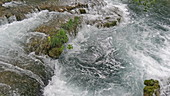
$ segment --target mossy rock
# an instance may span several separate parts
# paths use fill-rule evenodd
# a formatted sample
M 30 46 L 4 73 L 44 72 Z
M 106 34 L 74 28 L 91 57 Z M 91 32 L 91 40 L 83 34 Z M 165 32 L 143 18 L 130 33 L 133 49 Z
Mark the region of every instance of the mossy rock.
M 79 28 L 81 23 L 81 18 L 76 16 L 75 15 L 74 19 L 70 19 L 65 23 L 61 25 L 61 28 L 65 29 L 69 34 L 70 35 L 76 36 L 78 29 L 77 31 L 78 26 Z
M 149 80 L 145 80 L 144 83 L 146 86 L 145 85 L 143 92 L 144 90 L 144 96 L 155 96 L 153 95 L 158 96 L 160 96 L 160 87 L 159 82 L 160 81 L 151 79 Z
M 48 35 L 48 36 L 42 38 L 36 37 L 31 38 L 27 44 L 26 43 L 27 48 L 26 48 L 28 53 L 33 52 L 34 52 L 38 55 L 48 55 L 50 57 L 55 59 L 59 57 L 62 52 L 64 48 L 63 45 L 68 42 L 69 37 L 68 39 L 67 32 L 70 35 L 74 34 L 73 35 L 75 36 L 77 32 L 77 28 L 78 28 L 81 22 L 80 21 L 80 17 L 75 16 L 74 18 L 70 18 L 66 23 L 58 23 L 59 25 L 56 24 L 56 26 L 55 25 L 54 23 L 51 27 L 50 24 L 51 23 L 49 23 L 45 25 L 39 26 L 39 27 L 35 29 L 35 31 L 42 32 Z M 69 45 L 67 47 L 68 49 L 72 49 L 73 47 Z M 61 26 L 60 29 L 58 29 L 55 27 L 57 26 Z
M 62 48 L 53 48 L 50 50 L 49 51 L 48 55 L 53 58 L 55 58 L 55 59 L 59 57 L 63 50 Z
M 144 83 L 146 86 L 153 86 L 155 84 L 155 80 L 151 79 L 152 80 L 145 80 Z

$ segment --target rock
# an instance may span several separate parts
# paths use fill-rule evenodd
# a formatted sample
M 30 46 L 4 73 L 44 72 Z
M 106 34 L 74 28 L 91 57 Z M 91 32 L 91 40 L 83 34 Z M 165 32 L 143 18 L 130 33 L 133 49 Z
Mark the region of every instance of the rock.
M 67 34 L 74 36 L 77 34 L 78 28 L 81 23 L 80 20 L 82 19 L 79 17 L 74 16 L 76 17 L 68 16 L 67 14 L 66 18 L 62 15 L 60 19 L 59 17 L 61 16 L 57 16 L 57 19 L 53 19 L 45 24 L 42 25 L 35 29 L 35 31 L 40 32 L 42 32 L 46 34 L 48 36 L 42 37 L 35 37 L 37 36 L 32 37 L 29 39 L 27 45 L 26 43 L 26 48 L 28 53 L 33 52 L 38 55 L 47 55 L 52 58 L 55 59 L 59 57 L 62 52 L 64 48 L 64 46 L 63 45 L 68 42 L 68 38 Z M 65 18 L 65 21 L 62 20 L 62 18 Z M 61 21 L 61 23 L 58 22 Z M 66 23 L 63 23 L 64 22 Z
M 145 80 L 144 83 L 146 86 L 144 88 L 144 96 L 160 96 L 160 87 L 159 82 L 160 81 L 151 79 L 149 80 Z
M 42 25 L 35 29 L 36 32 L 42 32 L 51 36 L 57 33 L 56 31 L 58 30 L 53 26 L 47 25 Z
M 80 14 L 86 14 L 86 10 L 84 9 L 79 9 Z
M 48 51 L 50 48 L 49 41 L 48 43 L 47 37 L 44 37 L 34 36 L 30 38 L 28 43 L 26 44 L 27 48 L 26 48 L 28 53 L 33 52 L 35 52 L 36 55 L 41 55 L 45 54 L 45 56 L 48 52 Z
M 111 21 L 113 22 L 108 22 L 103 24 L 103 27 L 109 27 L 107 28 L 114 26 L 118 25 L 117 24 L 117 21 Z
M 56 11 L 59 12 L 69 11 L 77 8 L 81 8 L 86 7 L 87 9 L 88 5 L 86 4 L 79 4 L 81 3 L 74 5 L 63 5 L 65 6 L 53 5 L 54 4 L 43 2 L 45 3 L 43 3 L 39 5 L 38 6 L 39 9 L 42 10 Z
M 6 64 L 4 60 L 4 63 L 0 64 L 0 96 L 1 96 L 2 93 L 4 96 L 41 96 L 42 92 L 43 91 L 41 91 L 44 86 L 48 84 L 48 80 L 50 79 L 53 74 L 53 72 L 50 66 L 47 65 L 42 63 L 44 61 L 40 62 L 35 62 L 34 59 L 33 59 L 23 56 L 24 57 L 19 57 L 23 60 L 18 59 L 14 58 L 16 59 L 8 60 L 8 61 Z M 37 58 L 36 58 L 36 60 L 42 60 Z M 1 57 L 0 59 L 2 59 Z M 3 62 L 2 60 L 1 62 Z
M 73 14 L 86 14 L 88 10 L 88 14 L 92 15 L 89 17 L 91 18 L 84 17 L 84 19 L 87 24 L 94 25 L 100 28 L 101 27 L 110 27 L 115 26 L 120 23 L 120 22 L 122 18 L 122 11 L 118 10 L 120 9 L 114 6 L 104 7 L 108 4 L 104 2 L 105 1 L 100 2 L 97 0 L 95 0 L 89 3 L 87 0 L 83 1 L 79 1 L 79 3 L 72 4 L 68 2 L 65 4 L 67 5 L 61 4 L 66 1 L 60 1 L 56 2 L 48 1 L 48 2 L 46 1 L 37 3 L 34 5 L 26 5 L 26 4 L 22 6 L 14 7 L 10 8 L 5 8 L 1 6 L 0 11 L 0 17 L 6 16 L 8 18 L 14 15 L 15 15 L 17 20 L 19 21 L 24 19 L 26 18 L 25 14 L 36 11 L 37 8 L 39 11 L 44 10 L 54 11 L 61 12 L 65 12 L 65 11 L 69 12 Z M 91 16 L 93 15 L 94 15 L 92 19 Z M 101 8 L 97 7 L 100 6 L 101 6 Z M 28 1 L 30 0 L 25 0 Z
M 120 9 L 114 6 L 110 6 L 106 7 L 107 4 L 104 4 L 100 3 L 92 6 L 88 6 L 91 7 L 91 10 L 88 11 L 88 14 L 91 16 L 84 17 L 86 23 L 90 25 L 94 25 L 99 28 L 108 27 L 106 28 L 111 27 L 118 25 L 121 21 L 123 17 L 122 18 L 123 13 Z M 101 6 L 99 9 L 98 6 Z
M 59 57 L 63 50 L 62 48 L 53 48 L 50 50 L 49 51 L 48 55 L 53 58 L 55 59 Z
M 40 93 L 39 89 L 41 89 L 41 87 L 40 83 L 39 83 L 34 79 L 33 79 L 28 76 L 21 74 L 19 74 L 15 72 L 7 71 L 2 71 L 4 72 L 0 72 L 0 81 L 1 83 L 7 85 L 5 86 L 10 86 L 8 87 L 3 87 L 2 91 L 0 88 L 0 94 L 4 94 L 1 96 L 5 95 L 6 96 L 15 96 L 13 95 L 22 96 L 35 96 L 39 95 L 40 96 L 41 91 Z M 6 90 L 8 92 L 3 92 Z
M 3 2 L 1 0 L 0 2 L 0 6 L 2 6 Z

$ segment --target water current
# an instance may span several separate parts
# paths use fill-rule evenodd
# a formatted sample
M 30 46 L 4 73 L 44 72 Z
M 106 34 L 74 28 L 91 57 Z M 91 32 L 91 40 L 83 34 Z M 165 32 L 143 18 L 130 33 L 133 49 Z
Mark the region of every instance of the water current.
M 74 45 L 72 50 L 65 49 L 61 56 L 56 60 L 47 60 L 49 64 L 54 62 L 55 66 L 54 75 L 47 86 L 44 89 L 44 96 L 143 96 L 143 83 L 145 79 L 156 79 L 160 81 L 161 89 L 161 96 L 170 96 L 170 77 L 170 18 L 170 2 L 167 0 L 158 0 L 157 3 L 149 8 L 147 12 L 143 11 L 140 7 L 125 1 L 113 0 L 107 0 L 107 4 L 113 5 L 119 7 L 123 12 L 124 16 L 122 22 L 118 26 L 109 28 L 96 28 L 95 26 L 87 25 L 83 25 L 79 31 L 76 37 L 67 43 Z M 2 25 L 0 27 L 0 62 L 5 65 L 11 65 L 3 62 L 18 59 L 22 59 L 19 57 L 32 58 L 25 53 L 22 44 L 28 34 L 32 34 L 30 31 L 40 25 L 52 18 L 52 14 L 57 14 L 55 13 L 50 13 L 46 10 L 38 13 L 34 13 L 29 18 L 22 21 L 14 21 L 13 23 Z M 36 79 L 37 81 L 42 82 L 40 78 L 33 73 L 29 73 L 32 77 Z M 42 58 L 45 59 L 50 59 L 48 58 Z M 21 71 L 23 70 L 17 69 Z

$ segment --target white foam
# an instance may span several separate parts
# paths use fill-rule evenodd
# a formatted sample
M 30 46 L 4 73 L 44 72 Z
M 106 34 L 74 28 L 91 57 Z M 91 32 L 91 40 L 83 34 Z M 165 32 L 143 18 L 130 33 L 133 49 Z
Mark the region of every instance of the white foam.
M 104 1 L 108 4 L 106 5 L 112 7 L 110 6 L 114 6 L 120 9 L 123 13 L 122 16 L 123 14 L 123 22 L 121 23 L 125 24 L 130 22 L 130 15 L 129 17 L 130 12 L 128 10 L 127 4 L 123 4 L 119 1 L 121 0 L 115 0 L 117 1 L 113 0 L 115 1 L 111 0 L 106 0 Z
M 23 38 L 28 31 L 37 27 L 44 22 L 48 21 L 50 17 L 48 11 L 42 11 L 38 13 L 34 13 L 33 12 L 34 16 L 28 19 L 27 19 L 20 21 L 15 21 L 12 23 L 0 26 L 0 50 L 1 54 L 6 51 L 13 50 L 18 50 L 22 51 L 21 45 L 20 47 L 18 43 L 18 42 L 22 42 L 23 40 Z
M 58 66 L 58 60 L 55 60 L 55 66 L 56 64 L 55 69 L 55 74 L 52 78 L 52 79 L 49 83 L 44 89 L 44 96 L 85 96 L 86 92 L 86 91 L 83 92 L 78 90 L 78 89 L 71 87 L 70 88 L 66 81 L 62 80 L 62 74 L 60 73 L 62 69 L 61 70 Z
M 2 5 L 2 6 L 7 7 L 15 7 L 21 5 L 25 5 L 25 3 L 24 2 L 14 1 L 10 1 L 12 2 L 7 2 L 3 4 Z

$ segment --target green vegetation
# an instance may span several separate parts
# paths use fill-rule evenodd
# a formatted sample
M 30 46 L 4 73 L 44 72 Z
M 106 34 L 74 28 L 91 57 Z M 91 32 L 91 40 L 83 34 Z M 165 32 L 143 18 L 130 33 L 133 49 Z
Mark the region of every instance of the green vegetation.
M 50 43 L 51 48 L 52 47 L 61 46 L 63 46 L 61 45 L 65 43 L 68 42 L 68 38 L 65 30 L 64 29 L 60 29 L 57 33 L 58 34 L 53 35 L 55 36 L 48 37 L 48 39 Z
M 159 96 L 160 92 L 160 87 L 159 82 L 160 81 L 151 79 L 149 80 L 145 80 L 144 83 L 146 86 L 144 88 L 144 96 L 153 96 L 154 93 L 156 95 L 154 96 Z
M 64 48 L 71 49 L 73 49 L 73 46 L 70 44 L 66 46 L 64 44 L 68 42 L 69 38 L 68 37 L 68 33 L 71 34 L 75 34 L 76 36 L 77 28 L 79 27 L 80 21 L 80 17 L 75 17 L 72 19 L 70 19 L 65 23 L 60 24 L 56 26 L 54 25 L 55 26 L 45 25 L 40 26 L 35 30 L 38 32 L 42 32 L 49 35 L 48 36 L 48 37 L 44 39 L 44 38 L 39 37 L 31 38 L 29 43 L 27 45 L 29 49 L 28 48 L 28 52 L 36 52 L 34 53 L 38 55 L 42 55 L 44 54 L 50 56 L 50 57 L 55 59 L 59 57 L 62 52 L 63 52 Z M 55 29 L 58 28 L 59 25 L 60 27 L 60 29 Z
M 48 55 L 51 57 L 56 58 L 61 54 L 64 49 L 64 48 L 63 44 L 67 42 L 68 42 L 68 38 L 65 30 L 61 28 L 61 29 L 56 32 L 58 33 L 50 37 L 49 35 L 48 40 L 50 48 L 48 51 Z
M 80 17 L 76 17 L 78 16 L 74 17 L 74 19 L 71 19 L 66 23 L 61 26 L 63 29 L 68 30 L 66 31 L 70 33 L 71 32 L 76 33 L 78 25 L 80 24 Z
M 58 57 L 62 52 L 64 49 L 64 48 L 63 44 L 68 42 L 68 40 L 67 31 L 68 33 L 73 32 L 74 34 L 77 30 L 78 25 L 80 22 L 80 17 L 76 17 L 73 19 L 69 19 L 69 21 L 64 24 L 61 25 L 61 30 L 60 28 L 57 32 L 56 30 L 56 34 L 49 36 L 48 35 L 48 40 L 50 48 L 48 50 L 48 55 L 53 58 L 58 58 Z M 69 49 L 73 49 L 73 47 L 70 43 L 67 47 Z
M 70 43 L 67 47 L 67 49 L 73 49 L 73 47 Z

